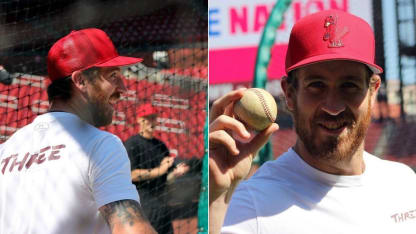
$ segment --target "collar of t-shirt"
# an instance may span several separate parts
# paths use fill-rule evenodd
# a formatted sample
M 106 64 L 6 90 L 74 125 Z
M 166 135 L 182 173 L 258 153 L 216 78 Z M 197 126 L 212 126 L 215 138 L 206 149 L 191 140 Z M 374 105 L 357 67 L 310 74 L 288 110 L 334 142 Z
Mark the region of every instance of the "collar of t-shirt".
M 58 118 L 64 118 L 70 121 L 77 121 L 84 122 L 84 121 L 80 119 L 78 115 L 69 112 L 57 111 L 51 111 L 53 112 L 48 112 L 38 116 L 35 118 L 34 122 L 43 121 L 50 121 L 55 120 Z
M 287 160 L 291 160 L 296 170 L 300 173 L 302 173 L 312 179 L 331 186 L 347 187 L 356 186 L 363 186 L 367 178 L 368 170 L 369 170 L 367 161 L 368 153 L 365 151 L 363 156 L 366 167 L 365 171 L 360 175 L 350 175 L 352 176 L 330 174 L 319 170 L 311 166 L 307 163 L 291 148 L 288 151 L 288 156 Z

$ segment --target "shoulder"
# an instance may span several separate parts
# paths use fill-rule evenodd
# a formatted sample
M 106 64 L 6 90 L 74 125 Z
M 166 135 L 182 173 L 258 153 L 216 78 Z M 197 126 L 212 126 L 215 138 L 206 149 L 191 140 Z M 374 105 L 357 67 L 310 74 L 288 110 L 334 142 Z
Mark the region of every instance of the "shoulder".
M 152 142 L 156 145 L 161 145 L 165 146 L 165 143 L 161 140 L 155 137 L 153 139 L 152 137 Z
M 394 179 L 408 179 L 412 180 L 416 182 L 416 175 L 414 171 L 408 166 L 402 163 L 383 159 L 381 159 L 373 155 L 366 152 L 365 151 L 364 158 L 366 165 L 370 167 L 369 170 L 374 173 L 377 174 L 384 175 L 387 177 Z
M 133 135 L 128 138 L 125 142 L 125 144 L 127 144 L 139 142 L 144 141 L 144 139 L 141 135 L 137 134 L 135 135 Z
M 129 153 L 130 154 L 134 152 L 140 152 L 147 147 L 148 143 L 145 138 L 144 138 L 138 134 L 130 137 L 124 142 L 124 145 L 126 149 Z
M 32 129 L 31 125 L 33 124 L 29 124 L 21 128 L 16 130 L 13 134 L 8 137 L 7 140 L 1 145 L 6 145 L 11 144 L 13 143 L 15 139 L 21 139 L 21 136 L 28 135 L 30 134 L 31 136 L 30 129 Z
M 128 161 L 127 151 L 119 137 L 111 133 L 97 129 L 93 130 L 94 134 L 90 133 L 88 138 L 83 138 L 79 146 L 86 154 L 94 165 L 98 165 L 105 162 L 109 162 L 115 160 L 122 162 Z
M 256 184 L 260 183 L 261 184 L 268 183 L 278 184 L 287 180 L 296 175 L 296 168 L 298 164 L 297 159 L 295 154 L 291 149 L 289 151 L 283 154 L 276 159 L 271 161 L 268 161 L 261 166 L 257 171 L 250 179 L 245 182 L 248 184 Z
M 22 148 L 26 146 L 26 145 L 23 140 L 28 140 L 30 136 L 31 138 L 33 135 L 33 123 L 31 123 L 15 131 L 6 141 L 1 144 L 2 148 L 7 151 L 14 151 L 12 152 L 18 151 Z
M 117 136 L 111 133 L 99 130 L 99 131 L 95 137 L 96 138 L 94 142 L 94 149 L 98 151 L 102 151 L 103 150 L 106 152 L 119 151 L 124 152 L 125 148 L 120 138 Z
M 43 114 L 43 115 L 38 116 L 30 123 L 20 128 L 16 129 L 16 130 L 4 143 L 12 142 L 15 138 L 20 139 L 27 139 L 27 137 L 29 137 L 33 135 L 33 132 L 35 132 L 35 130 L 41 130 L 41 128 L 47 129 L 49 128 L 49 124 L 48 123 L 44 124 L 44 122 L 42 126 L 40 124 L 41 119 L 46 117 L 43 116 L 47 114 Z
M 120 138 L 117 136 L 109 132 L 104 131 L 99 129 L 91 129 L 91 131 L 89 135 L 90 136 L 90 140 L 91 146 L 95 149 L 93 150 L 97 150 L 100 148 L 106 148 L 108 149 L 114 147 L 122 147 L 124 148 L 123 144 Z
M 285 204 L 285 201 L 291 200 L 292 192 L 292 188 L 294 181 L 298 178 L 296 175 L 296 170 L 292 168 L 288 161 L 291 156 L 286 153 L 275 160 L 267 162 L 261 167 L 258 170 L 253 176 L 240 184 L 233 195 L 230 206 L 238 206 L 240 210 L 246 206 L 250 209 L 254 209 L 256 214 L 260 215 L 272 210 L 281 210 L 275 206 L 280 206 Z M 279 199 L 278 201 L 274 200 L 277 198 Z
M 245 181 L 240 184 L 232 196 L 229 207 L 227 211 L 222 231 L 226 233 L 257 233 L 264 228 L 264 217 L 274 217 L 287 209 L 293 202 L 293 192 L 287 180 L 285 183 L 285 176 L 274 172 L 276 161 L 260 168 L 256 175 Z

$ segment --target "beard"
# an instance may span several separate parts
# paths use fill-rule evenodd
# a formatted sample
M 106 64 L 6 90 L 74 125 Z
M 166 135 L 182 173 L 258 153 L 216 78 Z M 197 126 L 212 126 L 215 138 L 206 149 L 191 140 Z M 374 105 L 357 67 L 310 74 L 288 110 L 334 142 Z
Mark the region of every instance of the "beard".
M 112 123 L 112 119 L 114 111 L 112 107 L 105 103 L 99 100 L 91 100 L 90 104 L 89 104 L 92 115 L 92 121 L 93 119 L 94 126 L 99 127 L 106 126 Z
M 91 115 L 92 113 L 92 118 L 93 124 L 95 127 L 99 127 L 106 126 L 112 123 L 112 120 L 114 111 L 113 107 L 109 104 L 109 99 L 98 85 L 94 84 L 93 88 L 94 92 L 88 95 L 89 104 L 88 104 Z
M 368 107 L 365 113 L 356 120 L 352 112 L 349 108 L 348 108 L 337 116 L 332 116 L 324 112 L 315 115 L 311 120 L 306 120 L 305 115 L 301 115 L 295 99 L 295 107 L 293 111 L 293 115 L 295 124 L 296 132 L 306 149 L 312 156 L 319 160 L 330 160 L 336 162 L 350 159 L 361 145 L 363 142 L 368 128 L 371 121 L 371 102 L 368 98 Z M 318 123 L 328 121 L 342 123 L 346 123 L 346 129 L 343 130 L 348 132 L 347 133 L 336 136 L 318 136 Z

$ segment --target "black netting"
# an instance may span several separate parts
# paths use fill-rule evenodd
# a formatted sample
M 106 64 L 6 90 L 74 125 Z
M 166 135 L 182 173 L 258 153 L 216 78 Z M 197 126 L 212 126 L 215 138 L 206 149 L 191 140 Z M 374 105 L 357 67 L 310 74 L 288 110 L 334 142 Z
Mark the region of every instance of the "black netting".
M 7 140 L 15 131 L 29 123 L 38 115 L 46 112 L 48 108 L 46 89 L 50 82 L 46 77 L 46 54 L 53 43 L 73 30 L 94 27 L 104 30 L 113 41 L 119 53 L 123 55 L 143 57 L 143 63 L 124 69 L 123 73 L 128 91 L 118 104 L 113 123 L 105 129 L 117 135 L 124 141 L 139 132 L 139 128 L 134 111 L 143 104 L 150 103 L 159 111 L 156 128 L 155 136 L 166 144 L 170 156 L 175 158 L 174 166 L 184 161 L 191 168 L 185 175 L 164 186 L 165 206 L 165 214 L 172 218 L 175 233 L 195 233 L 197 228 L 197 208 L 199 196 L 202 158 L 204 154 L 203 129 L 205 123 L 208 69 L 207 0 L 171 1 L 158 0 L 146 1 L 81 0 L 75 1 L 51 0 L 0 1 L 0 63 L 5 69 L 0 71 L 0 142 Z

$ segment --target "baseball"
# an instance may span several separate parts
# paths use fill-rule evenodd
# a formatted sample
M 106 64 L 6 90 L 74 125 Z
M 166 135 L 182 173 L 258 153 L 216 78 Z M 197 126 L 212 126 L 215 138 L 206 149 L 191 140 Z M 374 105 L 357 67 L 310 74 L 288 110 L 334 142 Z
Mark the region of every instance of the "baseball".
M 276 120 L 277 114 L 277 105 L 274 98 L 270 93 L 263 89 L 257 88 L 251 88 L 246 90 L 245 90 L 242 98 L 234 104 L 234 108 L 233 110 L 234 114 L 237 119 L 245 124 L 249 129 L 253 129 L 257 131 L 261 131 L 271 125 Z

